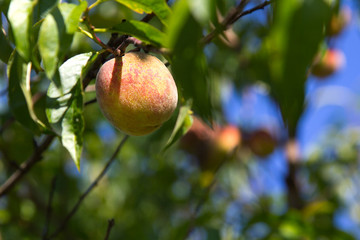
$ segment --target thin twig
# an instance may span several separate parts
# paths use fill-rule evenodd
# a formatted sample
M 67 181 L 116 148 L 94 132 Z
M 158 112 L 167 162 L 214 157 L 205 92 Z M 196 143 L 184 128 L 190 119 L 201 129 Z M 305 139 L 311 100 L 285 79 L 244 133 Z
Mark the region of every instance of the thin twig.
M 232 24 L 238 20 L 240 18 L 246 15 L 248 15 L 254 12 L 255 11 L 259 10 L 263 10 L 267 5 L 271 4 L 274 0 L 268 0 L 270 1 L 265 1 L 262 3 L 248 10 L 242 12 L 233 19 L 230 23 L 231 24 Z
M 75 205 L 74 206 L 57 229 L 47 238 L 47 240 L 51 239 L 55 237 L 65 229 L 69 221 L 77 211 L 82 202 L 86 197 L 99 182 L 101 180 L 108 170 L 110 166 L 115 159 L 117 155 L 128 138 L 128 135 L 125 135 L 111 157 L 106 164 L 103 169 L 97 177 L 86 190 L 79 198 Z
M 24 175 L 31 169 L 33 165 L 42 159 L 42 154 L 50 145 L 55 136 L 54 135 L 50 135 L 45 138 L 44 142 L 40 145 L 38 147 L 30 158 L 20 165 L 20 168 L 11 175 L 0 187 L 0 198 L 4 196 Z
M 115 51 L 118 51 L 118 55 L 123 56 L 127 47 L 129 44 L 133 44 L 136 48 L 140 48 L 144 50 L 146 52 L 152 52 L 161 54 L 165 55 L 169 53 L 169 50 L 165 48 L 157 48 L 151 45 L 146 44 L 140 40 L 134 37 L 127 36 L 127 38 L 119 45 Z
M 52 212 L 52 204 L 53 196 L 55 191 L 56 179 L 56 175 L 52 180 L 51 185 L 47 207 L 46 214 L 45 225 L 43 233 L 43 238 L 41 239 L 45 240 L 47 239 L 47 235 L 48 235 L 51 218 Z
M 86 106 L 94 103 L 98 101 L 97 100 L 95 97 L 94 99 L 92 99 L 86 102 L 85 103 L 84 105 Z
M 90 36 L 87 35 L 89 34 L 85 34 L 89 37 L 96 43 L 102 47 L 104 49 L 110 53 L 114 53 L 114 50 L 106 44 L 102 42 L 98 36 L 96 34 L 94 30 L 95 27 L 92 25 L 90 20 L 89 13 L 89 8 L 85 10 L 83 18 L 84 22 L 88 28 L 90 32 L 89 31 Z M 80 31 L 83 32 L 85 32 L 81 29 L 80 27 Z
M 190 217 L 190 222 L 187 229 L 184 239 L 184 240 L 187 239 L 190 234 L 194 229 L 197 216 L 199 213 L 202 207 L 205 203 L 209 196 L 212 189 L 216 182 L 216 180 L 215 176 L 210 185 L 205 188 L 203 196 L 201 197 L 194 210 Z
M 206 202 L 211 192 L 211 191 L 215 185 L 217 180 L 215 175 L 218 174 L 219 171 L 221 167 L 222 167 L 226 160 L 226 158 L 225 158 L 220 161 L 220 162 L 216 167 L 214 171 L 214 176 L 211 183 L 204 189 L 204 193 L 195 207 L 195 208 L 193 212 L 190 217 L 190 221 L 184 240 L 187 239 L 187 238 L 193 230 L 195 226 L 195 223 L 197 216 L 199 213 L 202 207 Z
M 140 20 L 143 22 L 148 22 L 156 15 L 153 13 L 149 14 L 148 14 Z
M 109 221 L 108 219 L 108 225 L 106 235 L 104 239 L 104 240 L 108 240 L 108 239 L 110 235 L 111 230 L 115 223 L 114 219 L 110 219 Z
M 222 22 L 221 21 L 220 27 L 215 29 L 205 36 L 201 41 L 202 44 L 207 44 L 211 42 L 217 35 L 226 30 L 239 19 L 242 17 L 251 13 L 258 10 L 263 9 L 268 5 L 272 3 L 274 1 L 265 1 L 262 3 L 248 10 L 244 11 L 243 10 L 246 5 L 248 1 L 246 0 L 242 0 L 236 8 L 228 12 L 228 13 Z

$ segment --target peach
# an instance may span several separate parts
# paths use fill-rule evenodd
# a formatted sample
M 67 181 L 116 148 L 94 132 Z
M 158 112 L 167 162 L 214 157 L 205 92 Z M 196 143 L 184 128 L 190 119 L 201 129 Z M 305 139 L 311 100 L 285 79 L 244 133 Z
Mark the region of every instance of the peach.
M 215 140 L 215 144 L 219 150 L 220 151 L 226 153 L 231 153 L 241 142 L 241 133 L 238 128 L 238 127 L 231 125 L 226 125 L 219 130 L 217 136 Z
M 264 128 L 265 129 L 258 129 L 251 133 L 247 143 L 252 152 L 256 155 L 263 158 L 269 156 L 275 149 L 277 145 L 277 141 L 271 134 L 268 130 Z
M 139 136 L 148 134 L 156 130 L 166 121 L 170 118 L 177 105 L 178 98 L 177 87 L 171 74 L 165 65 L 160 60 L 153 56 L 139 52 L 126 53 L 124 56 L 114 58 L 103 64 L 98 73 L 96 79 L 96 94 L 99 105 L 103 113 L 113 126 L 129 135 Z
M 337 13 L 334 13 L 331 17 L 327 30 L 328 37 L 329 36 L 336 36 L 340 34 L 350 22 L 351 18 L 351 12 L 350 8 L 346 7 L 345 6 L 342 10 Z
M 242 136 L 241 135 L 241 131 L 235 126 L 230 125 L 220 126 L 216 124 L 213 124 L 213 130 L 197 117 L 194 117 L 194 121 L 192 126 L 188 132 L 183 136 L 180 142 L 180 148 L 186 151 L 195 156 L 198 164 L 201 169 L 207 171 L 213 171 L 219 167 L 224 161 L 230 159 L 234 153 L 236 149 L 241 143 Z
M 339 50 L 333 49 L 327 49 L 323 56 L 317 56 L 312 66 L 311 71 L 312 74 L 320 78 L 324 78 L 329 76 L 339 69 L 344 65 L 345 61 L 345 57 L 343 53 Z

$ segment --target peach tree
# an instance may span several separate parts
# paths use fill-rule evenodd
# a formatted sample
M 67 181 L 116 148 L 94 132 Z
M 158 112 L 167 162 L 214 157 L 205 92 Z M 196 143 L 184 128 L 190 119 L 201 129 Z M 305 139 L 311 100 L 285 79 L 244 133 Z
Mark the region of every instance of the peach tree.
M 327 50 L 326 40 L 335 37 L 330 28 L 331 17 L 340 13 L 341 1 L 315 0 L 170 0 L 0 0 L 0 30 L 1 90 L 0 191 L 0 239 L 222 239 L 320 239 L 330 235 L 337 239 L 354 239 L 350 235 L 337 229 L 332 221 L 335 211 L 344 204 L 337 192 L 322 187 L 329 184 L 335 188 L 337 184 L 322 175 L 321 160 L 311 165 L 300 158 L 296 140 L 299 120 L 305 108 L 305 84 L 319 55 Z M 268 89 L 269 97 L 280 113 L 279 127 L 273 135 L 265 129 L 250 130 L 239 126 L 229 126 L 222 108 L 222 99 L 229 84 L 241 89 L 260 83 Z M 284 184 L 286 189 L 276 197 L 256 192 L 252 187 L 252 165 L 260 163 L 276 149 L 286 150 Z M 299 172 L 307 172 L 310 184 L 317 190 L 313 196 L 306 195 L 306 184 L 299 182 Z M 279 212 L 270 210 L 280 201 L 283 210 Z M 343 169 L 349 166 L 345 161 L 335 167 Z M 253 190 L 254 194 L 247 200 L 244 196 Z M 332 65 L 331 74 L 337 69 Z

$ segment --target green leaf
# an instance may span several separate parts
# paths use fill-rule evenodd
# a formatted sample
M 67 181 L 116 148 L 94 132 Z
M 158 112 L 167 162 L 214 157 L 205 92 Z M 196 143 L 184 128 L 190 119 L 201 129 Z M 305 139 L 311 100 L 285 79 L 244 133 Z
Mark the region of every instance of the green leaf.
M 8 8 L 10 3 L 10 0 L 0 0 L 0 11 L 4 11 L 2 12 L 6 13 L 8 12 Z
M 269 65 L 270 75 L 270 83 L 273 95 L 279 103 L 285 123 L 288 127 L 291 136 L 295 135 L 298 120 L 302 113 L 304 106 L 305 82 L 307 78 L 307 72 L 319 48 L 320 44 L 324 38 L 324 25 L 328 22 L 330 15 L 330 7 L 322 0 L 299 1 L 297 0 L 284 0 L 278 2 L 275 9 L 274 20 L 274 25 L 269 37 L 265 42 L 264 46 L 266 58 L 272 61 L 267 61 Z
M 36 134 L 45 129 L 45 125 L 37 118 L 34 112 L 32 98 L 30 88 L 30 83 L 31 63 L 26 63 L 19 54 L 18 52 L 14 51 L 9 60 L 8 67 L 9 89 L 9 102 L 10 108 L 16 120 L 26 127 L 31 130 Z
M 140 14 L 143 14 L 144 12 L 148 14 L 152 12 L 152 9 L 149 7 L 145 5 L 140 1 L 126 0 L 115 0 L 118 2 L 122 4 L 132 10 Z
M 38 43 L 39 43 L 39 49 L 41 56 L 43 60 L 43 64 L 47 75 L 51 80 L 53 76 L 57 67 L 58 62 L 58 58 L 60 47 L 60 34 L 53 14 L 49 14 L 45 19 L 40 27 Z
M 164 45 L 165 34 L 156 28 L 147 23 L 139 21 L 133 20 L 129 20 L 131 21 L 126 21 L 119 24 L 110 29 L 110 31 L 117 32 L 124 34 L 127 34 L 137 38 L 142 41 L 148 44 L 152 44 L 155 46 L 159 47 Z
M 32 13 L 34 5 L 34 2 L 30 0 L 12 0 L 9 7 L 8 13 L 8 17 L 12 30 L 14 38 L 14 42 L 16 47 L 16 49 L 26 62 L 29 62 L 31 58 L 31 52 L 32 50 L 30 38 L 31 37 L 32 17 Z
M 86 66 L 92 54 L 93 53 L 85 53 L 74 56 L 62 64 L 59 70 L 59 76 L 55 76 L 60 79 L 58 79 L 58 85 L 51 83 L 48 89 L 47 96 L 48 96 L 47 103 L 48 101 L 47 114 L 49 123 L 54 124 L 58 123 L 62 118 L 66 111 L 72 98 L 72 91 L 77 84 L 81 78 L 83 70 Z M 60 130 L 56 132 L 60 135 Z
M 118 2 L 122 4 L 136 12 L 142 14 L 143 12 L 148 13 L 148 14 L 152 12 L 156 14 L 156 15 L 165 26 L 167 26 L 167 21 L 171 14 L 171 10 L 167 4 L 165 0 L 115 0 Z
M 211 110 L 212 106 L 210 99 L 210 85 L 208 75 L 208 71 L 205 56 L 203 52 L 203 47 L 199 43 L 202 36 L 202 28 L 192 15 L 191 15 L 187 0 L 181 0 L 176 3 L 173 16 L 170 20 L 166 36 L 166 46 L 168 46 L 172 52 L 171 67 L 175 80 L 179 88 L 183 90 L 183 94 L 186 99 L 193 98 L 193 110 L 196 112 L 207 122 L 212 116 Z
M 61 136 L 61 140 L 63 145 L 69 152 L 74 161 L 77 168 L 80 172 L 80 160 L 83 143 L 84 120 L 83 115 L 83 100 L 82 85 L 79 80 L 73 91 L 72 96 L 71 103 L 69 107 L 65 113 L 61 125 L 62 129 Z
M 81 1 L 80 5 L 65 3 L 60 4 L 60 7 L 59 7 L 65 23 L 66 31 L 67 34 L 74 34 L 77 30 L 78 24 L 79 26 L 80 17 L 87 7 L 87 2 L 85 1 Z
M 36 5 L 34 9 L 35 22 L 36 22 L 46 17 L 47 14 L 60 3 L 60 0 L 38 0 Z
M 190 128 L 193 122 L 193 120 L 191 114 L 191 108 L 192 102 L 193 101 L 189 100 L 185 103 L 185 105 L 180 107 L 179 113 L 173 131 L 166 144 L 164 148 L 164 151 L 168 149 L 171 146 L 187 132 Z
M 78 26 L 81 15 L 86 8 L 87 4 L 84 0 L 80 5 L 71 4 L 65 3 L 60 4 L 58 8 L 53 9 L 50 15 L 49 13 L 46 17 L 40 28 L 38 41 L 39 45 L 39 49 L 43 62 L 46 74 L 51 79 L 53 78 L 58 67 L 59 63 L 65 55 L 71 44 L 73 36 Z
M 63 63 L 59 70 L 59 75 L 55 75 L 58 80 L 58 85 L 53 82 L 50 84 L 47 95 L 47 103 L 46 114 L 49 122 L 54 130 L 61 138 L 63 146 L 68 150 L 78 169 L 80 169 L 80 157 L 81 155 L 84 124 L 83 113 L 83 99 L 82 78 L 89 69 L 88 65 L 92 64 L 95 58 L 92 57 L 93 53 L 83 53 L 75 56 Z
M 7 63 L 11 54 L 13 50 L 13 49 L 10 44 L 6 36 L 3 31 L 1 17 L 0 18 L 0 44 L 1 48 L 0 55 L 0 60 L 4 62 L 5 63 Z
M 217 20 L 216 17 L 216 0 L 198 0 L 194 1 L 192 0 L 188 0 L 190 10 L 195 19 L 204 26 L 208 24 L 211 19 L 216 25 L 216 21 L 213 20 Z

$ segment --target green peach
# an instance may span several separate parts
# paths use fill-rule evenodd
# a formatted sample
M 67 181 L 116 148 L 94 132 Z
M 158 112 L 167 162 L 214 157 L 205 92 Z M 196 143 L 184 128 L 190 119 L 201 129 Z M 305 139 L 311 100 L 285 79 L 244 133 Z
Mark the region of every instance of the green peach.
M 148 134 L 156 130 L 166 121 L 170 118 L 176 107 L 178 99 L 177 88 L 171 74 L 165 65 L 160 60 L 153 56 L 139 52 L 126 53 L 124 56 L 114 58 L 103 64 L 98 73 L 96 79 L 96 96 L 101 109 L 106 118 L 117 128 L 127 134 L 132 135 L 139 136 Z

